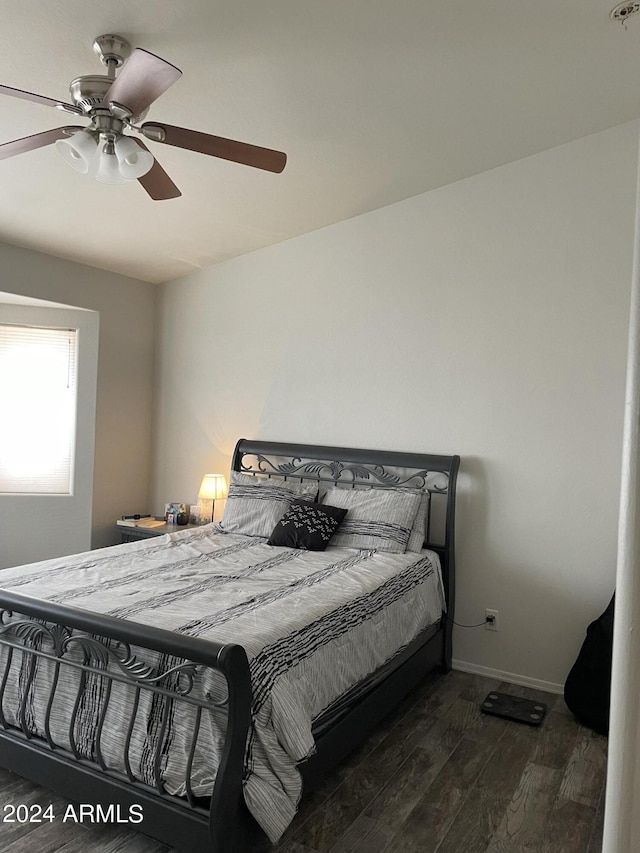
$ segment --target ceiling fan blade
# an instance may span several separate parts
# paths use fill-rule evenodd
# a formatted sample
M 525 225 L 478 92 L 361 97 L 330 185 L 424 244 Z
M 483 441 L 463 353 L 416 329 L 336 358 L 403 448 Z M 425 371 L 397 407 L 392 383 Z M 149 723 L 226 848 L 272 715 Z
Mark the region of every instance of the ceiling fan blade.
M 179 127 L 153 122 L 147 122 L 140 127 L 142 132 L 147 138 L 166 144 L 247 165 L 257 168 L 277 173 L 282 172 L 286 164 L 286 153 Z
M 141 48 L 136 48 L 132 53 L 103 99 L 104 104 L 112 102 L 122 105 L 128 108 L 134 118 L 140 115 L 161 95 L 168 89 L 182 76 L 182 72 L 170 63 L 151 53 Z
M 82 127 L 76 127 L 68 126 L 53 129 L 8 142 L 0 145 L 0 160 L 8 158 L 32 150 L 52 144 L 58 140 L 67 138 L 76 131 L 82 130 Z
M 154 157 L 154 163 L 150 171 L 138 179 L 139 182 L 153 200 L 165 200 L 179 197 L 183 194 Z M 137 144 L 147 151 L 149 150 L 140 140 L 136 140 Z
M 81 113 L 82 111 L 75 106 L 61 101 L 43 96 L 23 90 L 18 89 L 3 85 L 0 85 L 0 94 L 8 95 L 14 97 L 42 104 L 49 106 L 58 107 L 74 113 Z

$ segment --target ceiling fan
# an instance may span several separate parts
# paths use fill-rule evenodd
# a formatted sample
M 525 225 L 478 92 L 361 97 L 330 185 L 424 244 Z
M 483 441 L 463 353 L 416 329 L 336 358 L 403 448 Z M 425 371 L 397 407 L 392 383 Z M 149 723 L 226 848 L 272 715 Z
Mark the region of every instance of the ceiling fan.
M 107 69 L 107 74 L 80 76 L 70 83 L 72 104 L 0 84 L 0 94 L 40 103 L 91 120 L 88 127 L 64 126 L 0 144 L 0 160 L 54 143 L 67 163 L 80 172 L 94 174 L 98 181 L 118 184 L 137 179 L 152 199 L 161 200 L 179 197 L 181 192 L 141 140 L 135 139 L 125 131 L 136 131 L 150 140 L 278 173 L 282 172 L 286 163 L 285 153 L 158 122 L 138 123 L 145 118 L 150 105 L 182 76 L 182 72 L 169 62 L 141 48 L 133 49 L 125 39 L 116 35 L 102 35 L 95 39 L 93 48 Z

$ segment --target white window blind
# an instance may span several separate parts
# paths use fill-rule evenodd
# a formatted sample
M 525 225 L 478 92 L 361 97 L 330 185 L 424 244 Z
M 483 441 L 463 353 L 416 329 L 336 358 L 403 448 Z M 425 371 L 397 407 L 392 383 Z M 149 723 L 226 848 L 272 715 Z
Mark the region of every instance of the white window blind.
M 70 494 L 72 486 L 76 415 L 77 335 L 75 330 L 43 328 L 0 324 L 0 493 L 43 494 Z

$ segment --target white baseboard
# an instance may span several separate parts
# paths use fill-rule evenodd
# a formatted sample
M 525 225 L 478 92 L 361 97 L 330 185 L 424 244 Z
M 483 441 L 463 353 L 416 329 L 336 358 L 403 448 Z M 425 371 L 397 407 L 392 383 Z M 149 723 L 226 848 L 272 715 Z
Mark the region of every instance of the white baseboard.
M 548 692 L 562 695 L 564 691 L 564 685 L 532 678 L 471 663 L 454 659 L 452 662 L 453 669 L 469 673 L 476 674 L 523 686 L 535 688 Z

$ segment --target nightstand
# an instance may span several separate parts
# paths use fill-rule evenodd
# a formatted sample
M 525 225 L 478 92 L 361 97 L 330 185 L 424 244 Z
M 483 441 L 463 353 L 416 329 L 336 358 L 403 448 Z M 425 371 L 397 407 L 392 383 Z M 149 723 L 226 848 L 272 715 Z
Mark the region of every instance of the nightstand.
M 163 535 L 197 527 L 202 526 L 193 524 L 182 525 L 170 524 L 168 523 L 162 526 L 154 528 L 131 527 L 116 525 L 121 537 L 121 543 L 125 543 Z

